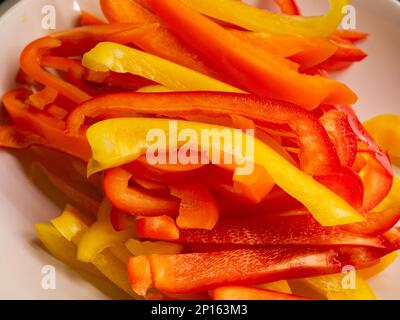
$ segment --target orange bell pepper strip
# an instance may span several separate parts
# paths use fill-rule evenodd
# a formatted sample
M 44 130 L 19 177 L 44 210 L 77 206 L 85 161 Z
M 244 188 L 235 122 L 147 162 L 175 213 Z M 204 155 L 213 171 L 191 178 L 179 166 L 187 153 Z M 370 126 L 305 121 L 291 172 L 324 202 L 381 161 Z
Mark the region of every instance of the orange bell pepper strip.
M 235 286 L 229 286 L 225 287 L 221 287 L 213 290 L 210 294 L 214 300 L 309 300 L 309 299 L 295 295 L 291 294 L 287 294 L 274 291 L 256 288 L 245 287 Z
M 30 77 L 36 81 L 44 85 L 54 89 L 72 101 L 78 104 L 88 100 L 92 97 L 75 86 L 65 81 L 58 77 L 47 72 L 41 68 L 41 59 L 44 54 L 51 49 L 57 48 L 62 44 L 60 40 L 48 37 L 45 37 L 37 40 L 28 45 L 21 54 L 20 61 L 21 69 Z
M 82 9 L 79 23 L 82 27 L 83 26 L 102 25 L 106 23 L 101 19 Z
M 146 296 L 147 292 L 153 285 L 153 281 L 152 279 L 150 263 L 148 257 L 144 256 L 137 256 L 139 257 L 130 258 L 128 264 L 128 268 L 129 272 L 128 273 L 129 281 L 131 285 L 134 292 L 141 296 Z
M 91 150 L 86 138 L 82 135 L 70 136 L 65 133 L 65 122 L 61 120 L 58 120 L 43 112 L 35 108 L 25 105 L 23 101 L 32 93 L 26 89 L 16 89 L 5 94 L 3 98 L 3 102 L 6 110 L 14 123 L 21 128 L 30 131 L 43 138 L 45 146 L 67 153 L 87 161 L 91 155 Z
M 336 52 L 332 55 L 331 59 L 334 60 L 346 62 L 357 62 L 361 61 L 369 55 L 359 48 L 354 45 L 351 41 L 347 40 L 333 34 L 329 39 L 337 48 Z
M 330 79 L 300 74 L 286 67 L 272 56 L 266 57 L 250 46 L 244 43 L 214 22 L 183 5 L 177 0 L 159 0 L 150 2 L 155 11 L 177 34 L 200 52 L 223 73 L 229 75 L 244 88 L 253 93 L 293 103 L 308 109 L 313 109 L 322 103 L 333 104 L 352 104 L 357 101 L 357 97 L 346 85 Z
M 289 125 L 298 137 L 300 145 L 300 152 L 299 156 L 302 169 L 309 174 L 318 175 L 340 171 L 340 162 L 334 147 L 321 123 L 311 114 L 301 108 L 276 101 L 243 94 L 239 94 L 204 92 L 175 92 L 173 93 L 126 93 L 102 96 L 83 104 L 74 110 L 67 119 L 69 133 L 74 135 L 79 132 L 86 118 L 111 118 L 136 116 L 138 114 L 150 114 L 161 115 L 173 118 L 177 117 L 181 118 L 191 116 L 195 111 L 197 115 L 213 116 L 238 115 L 253 120 L 257 126 L 267 127 L 272 123 Z M 317 152 L 320 157 L 314 157 Z
M 343 39 L 353 42 L 355 42 L 363 40 L 367 38 L 368 37 L 368 33 L 365 33 L 357 31 L 341 29 L 337 30 L 336 30 L 333 35 L 338 36 Z
M 45 107 L 55 102 L 56 99 L 58 95 L 58 91 L 52 88 L 52 87 L 47 86 L 42 89 L 42 90 L 38 92 L 33 94 L 28 98 L 27 103 L 43 111 Z
M 135 1 L 127 0 L 100 0 L 100 5 L 103 13 L 106 17 L 109 22 L 114 23 L 134 23 L 140 21 L 140 23 L 152 23 L 159 22 L 158 18 L 155 15 L 140 4 Z
M 122 168 L 115 168 L 106 171 L 104 179 L 104 192 L 111 203 L 118 209 L 133 215 L 150 216 L 168 215 L 177 216 L 179 209 L 179 200 L 169 196 L 157 195 L 152 194 L 140 188 L 128 185 L 131 178 L 131 174 Z
M 4 125 L 0 127 L 0 147 L 4 148 L 19 149 L 24 149 L 36 145 L 44 145 L 46 144 L 43 138 L 37 135 L 13 125 L 7 124 L 9 125 Z
M 212 230 L 215 226 L 219 217 L 219 211 L 215 199 L 205 186 L 200 183 L 192 183 L 188 182 L 186 183 L 182 183 L 170 185 L 169 188 L 172 195 L 180 199 L 181 199 L 179 211 L 179 214 L 176 220 L 177 226 L 182 229 L 201 229 Z
M 175 241 L 179 239 L 180 231 L 172 217 L 164 215 L 165 216 L 149 217 L 144 217 L 136 220 L 136 225 L 139 238 L 143 238 L 152 240 L 167 241 Z
M 51 104 L 46 110 L 47 114 L 48 113 L 56 119 L 60 120 L 64 120 L 68 114 L 68 111 L 61 107 L 55 104 Z

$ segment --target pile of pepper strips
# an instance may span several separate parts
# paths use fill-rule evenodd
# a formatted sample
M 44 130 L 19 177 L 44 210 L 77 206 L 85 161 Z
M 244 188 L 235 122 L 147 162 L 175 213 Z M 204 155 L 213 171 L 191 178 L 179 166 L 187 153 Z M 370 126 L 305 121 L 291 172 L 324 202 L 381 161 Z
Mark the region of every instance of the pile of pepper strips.
M 294 0 L 276 1 L 283 14 L 263 11 L 234 0 L 101 0 L 100 4 L 108 23 L 83 11 L 79 27 L 47 36 L 31 42 L 22 52 L 18 77 L 19 87 L 4 94 L 3 101 L 9 121 L 0 128 L 0 146 L 18 149 L 27 148 L 51 182 L 73 201 L 51 225 L 40 224 L 35 227 L 40 239 L 54 255 L 76 267 L 108 278 L 135 298 L 160 299 L 304 299 L 293 294 L 286 280 L 311 288 L 326 298 L 375 298 L 364 279 L 378 273 L 391 263 L 400 244 L 400 231 L 394 227 L 400 217 L 399 190 L 387 152 L 376 143 L 360 122 L 351 106 L 358 100 L 356 94 L 344 84 L 329 78 L 328 72 L 344 69 L 368 56 L 354 44 L 368 36 L 362 33 L 337 29 L 343 16 L 341 8 L 349 1 L 331 0 L 331 11 L 320 17 L 290 17 L 301 13 Z M 138 152 L 141 137 L 150 129 L 166 127 L 167 119 L 177 119 L 180 127 L 199 130 L 199 122 L 210 128 L 224 127 L 257 130 L 255 169 L 250 176 L 237 176 L 233 165 L 150 165 Z M 357 268 L 357 287 L 343 289 L 341 270 L 348 264 Z M 368 129 L 379 137 L 382 127 L 373 123 Z M 88 161 L 92 176 L 87 180 L 85 168 Z M 110 138 L 116 147 L 109 150 Z

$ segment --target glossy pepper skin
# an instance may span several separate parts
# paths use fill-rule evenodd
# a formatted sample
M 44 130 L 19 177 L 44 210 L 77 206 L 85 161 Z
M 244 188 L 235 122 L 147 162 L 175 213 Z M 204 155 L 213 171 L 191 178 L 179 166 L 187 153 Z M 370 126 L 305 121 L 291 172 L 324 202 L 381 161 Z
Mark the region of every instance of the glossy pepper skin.
M 203 92 L 176 92 L 172 93 L 124 93 L 101 96 L 81 105 L 71 113 L 67 120 L 68 132 L 76 135 L 86 118 L 113 118 L 134 116 L 138 114 L 154 114 L 172 117 L 188 117 L 192 115 L 216 116 L 235 115 L 244 117 L 252 120 L 258 125 L 267 127 L 271 124 L 277 124 L 288 125 L 297 135 L 300 145 L 300 158 L 301 168 L 306 172 L 313 175 L 321 175 L 340 171 L 340 162 L 334 147 L 321 123 L 310 113 L 296 106 L 278 101 L 244 94 Z M 319 157 L 315 157 L 318 152 Z
M 291 102 L 308 109 L 314 109 L 322 103 L 335 104 L 354 104 L 357 100 L 356 95 L 345 85 L 330 79 L 303 75 L 292 70 L 272 57 L 267 59 L 252 47 L 244 43 L 220 26 L 204 16 L 199 14 L 175 0 L 150 1 L 154 10 L 170 28 L 176 32 L 179 36 L 196 49 L 221 72 L 229 75 L 247 91 L 263 96 Z
M 343 266 L 349 264 L 360 268 L 373 265 L 383 253 L 377 249 L 367 249 L 363 247 L 334 249 L 301 248 L 293 248 L 271 247 L 272 248 L 249 249 L 243 249 L 215 252 L 173 255 L 153 255 L 148 258 L 151 270 L 154 288 L 163 292 L 176 294 L 202 292 L 214 289 L 222 286 L 237 285 L 247 286 L 284 279 L 292 279 L 340 272 Z M 141 282 L 142 275 L 136 273 L 132 274 L 131 268 L 127 270 L 131 275 L 131 284 L 134 289 L 137 282 Z M 136 258 L 131 258 L 130 263 L 135 265 Z M 361 255 L 364 259 L 358 259 Z
M 316 182 L 313 178 L 297 168 L 271 148 L 259 140 L 245 136 L 242 140 L 242 147 L 248 137 L 254 144 L 254 163 L 264 167 L 276 184 L 289 194 L 304 204 L 312 214 L 322 225 L 327 226 L 346 224 L 363 221 L 363 217 L 344 200 L 322 185 Z M 92 172 L 115 167 L 134 161 L 145 153 L 152 144 L 147 139 L 148 131 L 156 128 L 165 133 L 167 141 L 170 137 L 170 120 L 164 119 L 134 118 L 119 118 L 99 122 L 89 128 L 87 135 L 93 154 L 93 158 L 90 163 L 90 168 Z M 230 131 L 233 135 L 233 129 L 201 123 L 178 120 L 174 120 L 177 130 L 192 129 L 200 138 L 202 130 L 212 130 L 209 132 L 218 132 L 223 129 Z M 216 145 L 211 144 L 208 146 L 221 151 Z M 208 149 L 209 154 L 215 152 Z M 324 199 L 323 203 L 318 199 Z M 110 150 L 110 145 L 114 146 Z

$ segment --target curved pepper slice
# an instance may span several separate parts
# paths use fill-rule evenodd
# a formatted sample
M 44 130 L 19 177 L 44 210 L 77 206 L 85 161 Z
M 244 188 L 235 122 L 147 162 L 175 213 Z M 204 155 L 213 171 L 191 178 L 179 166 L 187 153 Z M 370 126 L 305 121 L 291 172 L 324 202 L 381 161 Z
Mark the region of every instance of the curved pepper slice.
M 245 287 L 235 286 L 228 286 L 226 287 L 221 287 L 214 290 L 210 293 L 214 300 L 309 300 L 309 299 L 295 295 L 282 293 L 274 291 L 256 288 Z
M 152 279 L 153 286 L 160 291 L 173 294 L 202 292 L 223 286 L 236 285 L 242 285 L 246 286 L 284 279 L 292 279 L 340 272 L 342 267 L 349 264 L 359 267 L 366 267 L 374 264 L 383 252 L 361 247 L 353 248 L 342 248 L 337 250 L 320 248 L 293 248 L 271 247 L 272 248 L 248 249 L 243 249 L 215 252 L 172 255 L 153 255 L 148 258 Z M 140 283 L 143 276 L 128 267 L 128 271 L 132 284 Z M 131 258 L 130 263 L 135 262 L 137 258 Z M 358 258 L 361 253 L 365 259 Z
M 20 61 L 21 69 L 31 78 L 44 85 L 54 89 L 75 103 L 81 103 L 91 98 L 92 97 L 75 86 L 65 81 L 58 77 L 47 72 L 41 68 L 41 59 L 44 54 L 51 49 L 60 47 L 63 43 L 59 40 L 51 37 L 46 37 L 37 40 L 28 45 L 21 54 Z
M 251 161 L 265 168 L 275 183 L 290 195 L 294 197 L 304 204 L 318 221 L 325 226 L 359 222 L 365 219 L 344 200 L 322 185 L 318 183 L 311 177 L 294 166 L 272 149 L 259 140 L 245 135 L 242 141 L 242 150 L 246 150 L 246 140 L 249 139 L 254 142 L 254 157 Z M 161 130 L 166 136 L 166 141 L 170 140 L 170 121 L 165 119 L 129 118 L 107 120 L 96 123 L 86 133 L 93 152 L 92 169 L 116 167 L 133 161 L 142 155 L 152 145 L 146 138 L 149 131 L 153 129 Z M 200 123 L 183 121 L 176 121 L 178 133 L 183 129 L 190 129 L 196 132 L 197 136 L 201 138 L 201 131 L 205 129 L 220 134 L 220 130 L 230 131 L 232 137 L 235 130 L 227 128 Z M 214 149 L 219 147 L 212 144 L 208 145 Z M 124 189 L 128 180 L 124 178 Z M 211 148 L 208 154 L 213 154 Z
M 210 0 L 200 0 L 196 1 L 186 0 L 180 0 L 186 5 L 204 14 L 212 17 L 241 27 L 248 30 L 288 35 L 326 36 L 328 36 L 335 31 L 341 22 L 344 15 L 342 8 L 348 4 L 348 0 L 330 0 L 331 7 L 328 13 L 319 17 L 294 17 L 277 14 L 259 9 L 238 1 L 232 0 L 221 0 L 217 2 Z M 158 1 L 150 1 L 154 6 Z
M 179 235 L 180 231 L 176 225 L 174 219 L 169 216 L 159 216 L 157 217 L 146 217 L 138 219 L 136 221 L 137 228 L 139 237 L 148 239 L 166 241 L 175 241 L 179 239 Z
M 16 89 L 5 94 L 3 98 L 3 103 L 8 114 L 14 123 L 23 129 L 28 130 L 44 139 L 44 145 L 72 155 L 84 160 L 89 160 L 91 152 L 90 148 L 85 137 L 79 134 L 75 136 L 70 136 L 65 133 L 65 121 L 58 120 L 35 108 L 25 105 L 23 101 L 32 93 L 26 89 Z
M 389 193 L 385 198 L 375 209 L 375 210 L 380 211 L 395 207 L 400 206 L 400 179 L 396 177 L 394 177 L 392 187 Z
M 189 182 L 185 183 L 175 184 L 168 186 L 172 195 L 180 199 L 181 199 L 179 211 L 179 214 L 176 220 L 177 226 L 182 229 L 201 229 L 212 230 L 215 226 L 219 217 L 219 211 L 215 199 L 205 186 L 202 183 Z
M 82 62 L 84 66 L 94 71 L 99 71 L 104 72 L 113 71 L 119 73 L 129 73 L 138 75 L 161 84 L 174 90 L 187 91 L 193 90 L 206 91 L 237 92 L 243 92 L 243 91 L 208 76 L 166 60 L 142 51 L 112 42 L 101 42 L 93 49 L 84 55 Z
M 313 109 L 322 103 L 335 104 L 352 104 L 357 101 L 357 97 L 346 85 L 330 79 L 314 76 L 305 75 L 294 71 L 272 57 L 266 57 L 250 46 L 244 43 L 220 26 L 209 19 L 183 5 L 179 1 L 173 0 L 150 1 L 156 12 L 177 34 L 200 52 L 224 74 L 229 75 L 244 88 L 256 94 L 294 103 L 308 109 Z M 220 1 L 210 5 L 221 8 Z M 243 3 L 236 1 L 232 1 L 233 5 L 243 5 Z
M 291 246 L 330 246 L 355 245 L 377 247 L 383 247 L 384 243 L 382 240 L 371 236 L 365 236 L 345 231 L 337 227 L 323 227 L 308 214 L 303 215 L 281 216 L 266 215 L 262 216 L 239 218 L 221 218 L 213 230 L 180 230 L 180 237 L 178 242 L 184 244 L 205 244 L 218 246 L 225 245 L 266 246 L 282 246 L 286 245 Z
M 321 175 L 340 171 L 340 162 L 334 147 L 322 125 L 312 114 L 301 108 L 281 102 L 244 94 L 205 92 L 188 92 L 182 93 L 127 93 L 108 95 L 96 98 L 82 105 L 72 112 L 67 120 L 68 131 L 72 134 L 77 134 L 84 123 L 86 117 L 93 118 L 97 117 L 110 118 L 135 116 L 139 114 L 149 114 L 160 115 L 175 118 L 188 118 L 192 115 L 201 115 L 213 117 L 220 116 L 237 115 L 252 120 L 258 125 L 267 127 L 272 124 L 286 124 L 296 133 L 300 144 L 300 152 L 299 156 L 302 170 L 313 175 Z
M 172 197 L 168 197 L 161 195 L 156 195 L 152 194 L 133 186 L 129 186 L 129 182 L 131 178 L 131 174 L 127 171 L 121 168 L 115 168 L 106 171 L 104 179 L 104 191 L 107 197 L 116 208 L 122 211 L 127 212 L 133 215 L 151 216 L 168 215 L 177 216 L 179 209 L 179 200 Z
M 296 0 L 275 0 L 275 2 L 280 8 L 282 13 L 289 15 L 300 15 L 300 11 L 295 1 Z

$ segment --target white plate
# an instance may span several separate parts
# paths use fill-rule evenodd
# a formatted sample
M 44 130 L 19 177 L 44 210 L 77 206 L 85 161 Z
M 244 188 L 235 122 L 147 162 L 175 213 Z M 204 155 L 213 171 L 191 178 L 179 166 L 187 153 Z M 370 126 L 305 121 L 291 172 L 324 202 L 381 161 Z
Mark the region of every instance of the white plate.
M 59 208 L 54 204 L 29 181 L 19 161 L 8 152 L 0 151 L 0 298 L 5 299 L 104 299 L 114 295 L 109 289 L 107 294 L 97 289 L 95 285 L 78 275 L 52 257 L 38 246 L 33 228 L 34 222 L 47 222 L 59 213 Z M 400 83 L 400 31 L 399 27 L 400 15 L 400 6 L 393 0 L 353 0 L 353 5 L 357 8 L 357 29 L 371 33 L 370 39 L 361 45 L 369 54 L 369 58 L 337 76 L 349 85 L 359 94 L 360 98 L 357 108 L 363 120 L 380 113 L 400 113 L 399 103 L 400 99 L 398 87 Z M 18 59 L 21 49 L 30 41 L 43 35 L 47 32 L 41 28 L 42 10 L 43 5 L 54 5 L 57 13 L 57 28 L 62 29 L 72 26 L 78 15 L 78 7 L 100 14 L 96 0 L 22 0 L 0 18 L 0 64 L 2 68 L 0 75 L 0 95 L 13 86 L 15 74 L 18 67 Z M 400 259 L 387 270 L 370 282 L 380 299 L 400 299 Z M 41 269 L 46 265 L 56 266 L 57 276 L 56 290 L 44 290 L 41 285 L 42 277 Z M 328 1 L 298 0 L 305 14 L 322 13 L 327 7 Z M 96 285 L 104 287 L 104 283 L 98 281 Z

